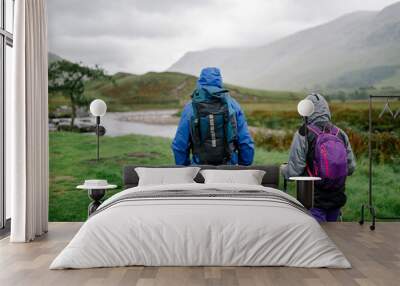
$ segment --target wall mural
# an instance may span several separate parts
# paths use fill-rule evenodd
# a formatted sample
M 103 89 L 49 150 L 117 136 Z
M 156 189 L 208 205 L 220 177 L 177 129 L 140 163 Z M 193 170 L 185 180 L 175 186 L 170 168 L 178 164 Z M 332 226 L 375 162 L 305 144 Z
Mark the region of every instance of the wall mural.
M 400 128 L 400 100 L 392 95 L 400 95 L 400 60 L 398 53 L 400 38 L 394 31 L 400 29 L 400 4 L 392 1 L 347 1 L 345 5 L 336 5 L 334 1 L 326 1 L 306 10 L 290 1 L 281 1 L 275 6 L 269 1 L 254 0 L 254 6 L 233 0 L 230 7 L 224 7 L 224 1 L 156 1 L 159 5 L 151 4 L 146 1 L 120 1 L 111 5 L 108 1 L 48 1 L 49 25 L 49 119 L 50 141 L 50 221 L 84 221 L 87 217 L 87 207 L 90 202 L 86 192 L 75 188 L 86 180 L 101 179 L 119 187 L 106 191 L 106 198 L 122 190 L 122 168 L 126 165 L 171 165 L 175 163 L 171 145 L 184 107 L 199 84 L 197 79 L 204 67 L 219 67 L 223 86 L 240 105 L 255 143 L 255 154 L 253 164 L 282 164 L 288 161 L 292 138 L 304 122 L 296 109 L 298 102 L 313 93 L 323 95 L 329 105 L 332 122 L 346 133 L 356 158 L 357 166 L 354 173 L 346 182 L 347 202 L 340 213 L 344 221 L 359 221 L 361 204 L 368 202 L 368 138 L 372 145 L 371 159 L 374 165 L 374 206 L 381 216 L 392 217 L 400 215 L 400 182 L 396 179 L 400 171 Z M 100 126 L 88 107 L 94 99 L 104 100 L 107 113 L 102 113 Z M 385 96 L 385 100 L 375 99 L 371 111 L 374 130 L 369 136 L 369 95 Z M 288 183 L 288 192 L 294 195 L 296 184 Z

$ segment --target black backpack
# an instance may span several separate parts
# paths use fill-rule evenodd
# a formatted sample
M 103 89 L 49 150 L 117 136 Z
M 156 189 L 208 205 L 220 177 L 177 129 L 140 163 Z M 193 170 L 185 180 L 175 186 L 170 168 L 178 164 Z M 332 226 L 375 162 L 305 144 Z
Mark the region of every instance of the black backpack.
M 191 119 L 191 129 L 192 151 L 194 157 L 198 160 L 197 164 L 216 165 L 228 164 L 232 156 L 232 153 L 236 151 L 237 147 L 237 128 L 235 112 L 230 107 L 228 103 L 229 93 L 227 89 L 219 90 L 214 93 L 202 88 L 198 88 L 192 95 L 192 99 L 193 115 Z

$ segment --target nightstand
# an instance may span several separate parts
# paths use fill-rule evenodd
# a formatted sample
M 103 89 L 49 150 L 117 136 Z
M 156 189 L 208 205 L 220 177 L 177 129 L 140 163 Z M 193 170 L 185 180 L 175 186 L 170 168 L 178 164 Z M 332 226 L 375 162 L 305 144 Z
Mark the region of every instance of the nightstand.
M 309 210 L 313 208 L 314 202 L 314 182 L 322 179 L 318 177 L 308 177 L 304 176 L 306 177 L 290 177 L 289 180 L 296 181 L 297 185 L 296 189 L 297 199 L 299 201 L 303 204 L 305 208 Z

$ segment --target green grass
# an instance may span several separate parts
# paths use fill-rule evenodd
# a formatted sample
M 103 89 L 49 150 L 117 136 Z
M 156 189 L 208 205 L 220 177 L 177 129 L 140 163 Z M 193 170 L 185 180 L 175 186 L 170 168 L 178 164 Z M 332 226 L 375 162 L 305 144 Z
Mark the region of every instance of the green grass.
M 87 206 L 90 201 L 85 191 L 76 190 L 75 187 L 86 179 L 95 179 L 104 178 L 111 182 L 121 186 L 122 182 L 122 167 L 129 164 L 166 164 L 172 162 L 172 157 L 169 151 L 170 141 L 154 137 L 136 136 L 106 137 L 101 138 L 101 162 L 96 162 L 96 141 L 94 136 L 90 135 L 75 133 L 58 133 L 50 133 L 50 190 L 49 217 L 50 221 L 81 221 L 86 219 L 86 212 Z M 118 189 L 107 193 L 109 196 L 122 189 Z
M 75 133 L 54 132 L 50 134 L 50 186 L 49 221 L 84 221 L 87 217 L 87 207 L 90 201 L 85 191 L 75 189 L 76 185 L 82 183 L 85 179 L 102 178 L 121 186 L 122 182 L 122 167 L 131 164 L 156 165 L 165 164 L 173 164 L 173 159 L 170 147 L 170 140 L 161 138 L 133 135 L 117 137 L 101 137 L 101 161 L 96 163 L 96 141 L 95 136 Z M 388 216 L 400 215 L 400 182 L 398 178 L 400 167 L 388 165 L 379 165 L 374 168 L 374 196 L 379 215 Z M 358 220 L 360 205 L 367 200 L 368 177 L 366 160 L 362 159 L 359 163 L 356 173 L 349 178 L 347 186 L 348 202 L 344 209 L 344 219 L 348 221 Z M 255 164 L 279 164 L 287 161 L 287 152 L 268 151 L 258 148 L 256 151 Z M 121 190 L 119 189 L 108 192 L 107 197 Z M 295 185 L 290 184 L 291 195 Z

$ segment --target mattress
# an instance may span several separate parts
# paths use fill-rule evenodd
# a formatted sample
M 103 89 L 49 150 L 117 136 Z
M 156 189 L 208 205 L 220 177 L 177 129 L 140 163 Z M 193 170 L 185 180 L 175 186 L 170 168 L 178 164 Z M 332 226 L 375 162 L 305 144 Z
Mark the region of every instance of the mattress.
M 343 254 L 315 220 L 299 202 L 289 195 L 276 189 L 261 186 L 232 184 L 194 184 L 186 184 L 134 187 L 121 192 L 106 200 L 99 208 L 84 224 L 72 240 L 50 265 L 50 269 L 110 267 L 141 265 L 148 266 L 276 266 L 311 267 L 350 268 L 350 264 Z

